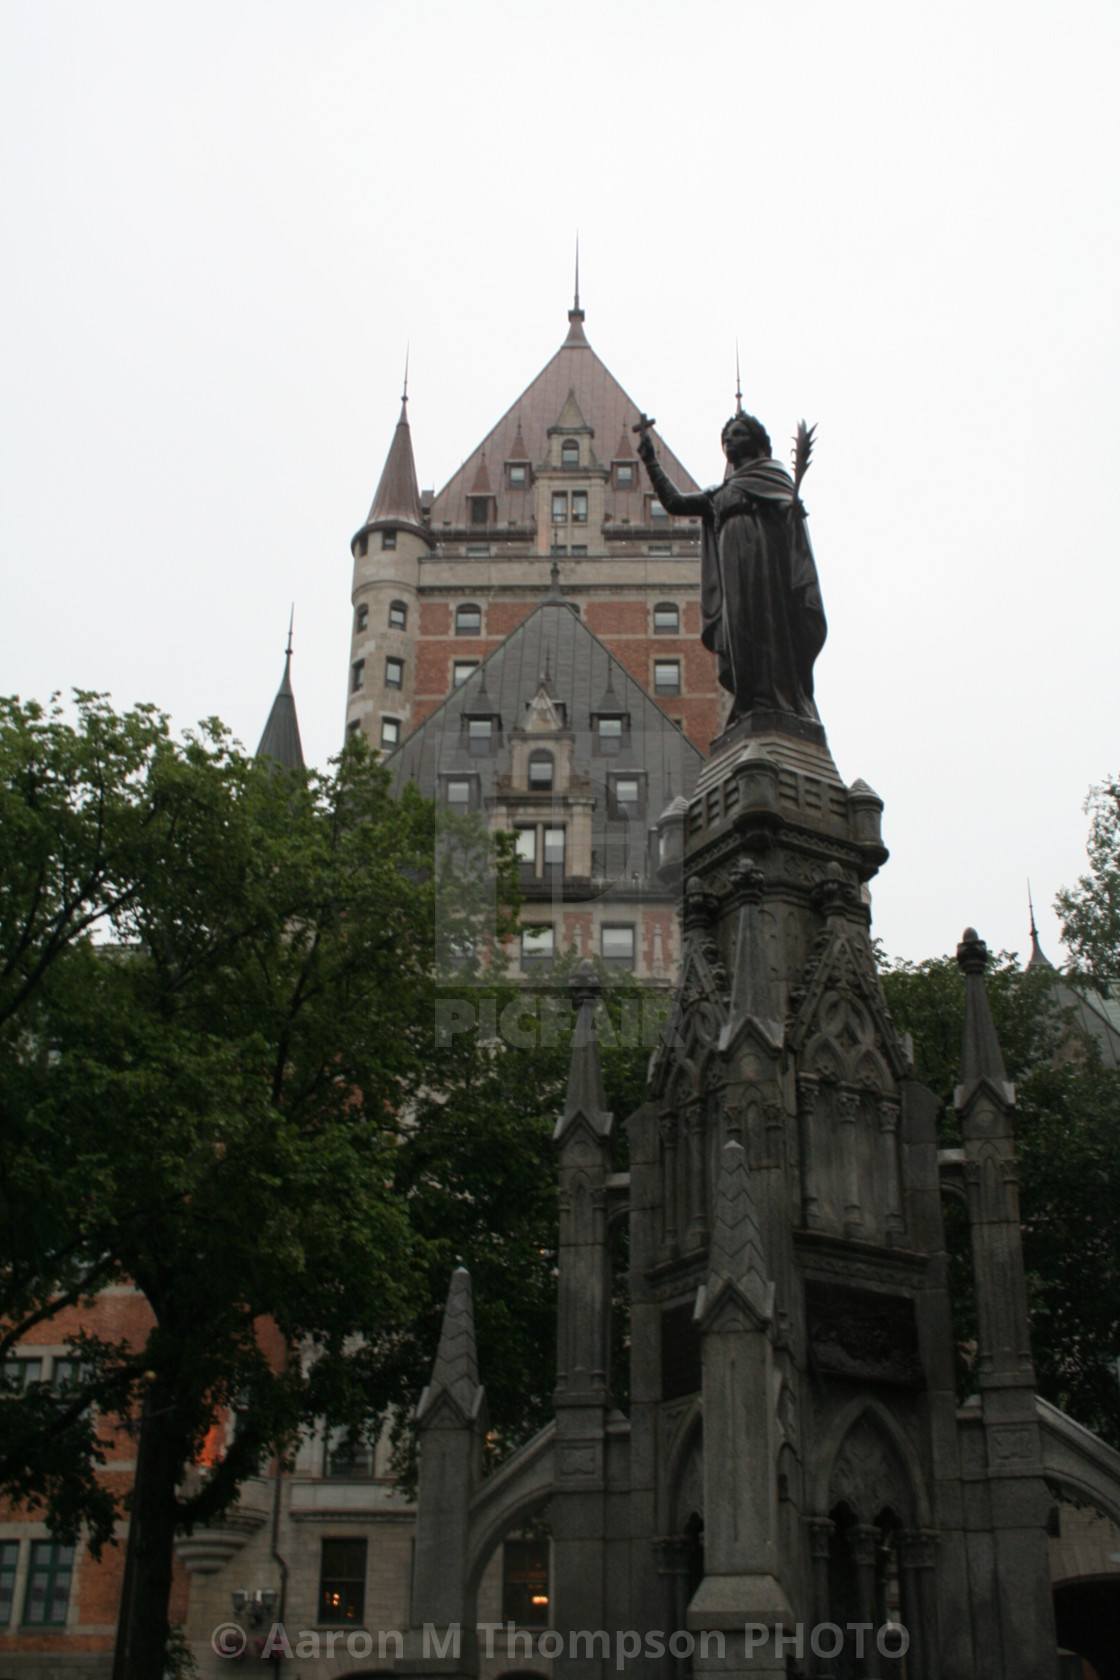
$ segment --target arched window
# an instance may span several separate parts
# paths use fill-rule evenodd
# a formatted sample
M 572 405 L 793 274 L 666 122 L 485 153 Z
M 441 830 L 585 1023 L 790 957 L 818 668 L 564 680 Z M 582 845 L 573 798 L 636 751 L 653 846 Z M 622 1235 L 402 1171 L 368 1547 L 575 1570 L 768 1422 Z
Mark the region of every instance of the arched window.
M 566 439 L 563 443 L 561 449 L 561 463 L 564 468 L 578 467 L 580 459 L 579 444 L 576 439 Z
M 530 757 L 528 771 L 529 787 L 531 791 L 541 792 L 552 791 L 554 784 L 554 759 L 551 752 L 539 749 L 533 752 Z
M 481 634 L 481 609 L 479 605 L 472 603 L 457 605 L 455 619 L 455 634 L 462 636 L 477 636 Z
M 670 602 L 659 602 L 654 606 L 653 625 L 655 634 L 678 634 L 680 625 L 679 607 L 674 603 Z

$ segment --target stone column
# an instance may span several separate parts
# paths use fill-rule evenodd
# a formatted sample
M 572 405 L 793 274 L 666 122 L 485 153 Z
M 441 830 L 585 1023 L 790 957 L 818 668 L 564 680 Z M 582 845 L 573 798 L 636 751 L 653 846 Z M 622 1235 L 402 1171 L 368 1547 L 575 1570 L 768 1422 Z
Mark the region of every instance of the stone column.
M 678 1217 L 679 1195 L 677 1160 L 679 1127 L 676 1115 L 667 1115 L 662 1119 L 660 1133 L 662 1146 L 663 1172 L 664 1247 L 666 1259 L 675 1258 L 679 1252 L 678 1231 Z
M 815 1144 L 817 1108 L 819 1097 L 819 1081 L 815 1075 L 799 1074 L 797 1079 L 802 1211 L 804 1225 L 810 1229 L 821 1229 L 825 1222 L 820 1208 L 819 1169 Z
M 688 1542 L 684 1537 L 675 1536 L 655 1541 L 658 1572 L 665 1582 L 666 1624 L 666 1635 L 685 1627 L 688 1597 Z M 675 1680 L 685 1680 L 688 1667 L 687 1659 L 683 1657 L 669 1657 Z
M 686 1239 L 686 1250 L 691 1253 L 703 1247 L 709 1238 L 705 1206 L 705 1139 L 706 1133 L 703 1102 L 697 1099 L 689 1103 L 687 1111 L 687 1124 L 689 1159 L 690 1216 Z
M 852 1531 L 852 1551 L 855 1568 L 858 1598 L 858 1617 L 860 1622 L 869 1624 L 870 1632 L 865 1631 L 864 1650 L 864 1669 L 867 1676 L 878 1677 L 881 1673 L 879 1655 L 874 1636 L 876 1624 L 876 1580 L 878 1556 L 881 1539 L 879 1528 L 869 1524 L 857 1524 Z
M 843 1227 L 845 1237 L 861 1237 L 864 1231 L 864 1219 L 860 1194 L 859 1154 L 857 1143 L 857 1121 L 861 1104 L 860 1094 L 849 1091 L 840 1091 L 837 1097 L 837 1109 L 840 1122 L 841 1153 L 843 1158 L 844 1190 L 845 1197 Z
M 896 1098 L 880 1097 L 878 1104 L 881 1167 L 885 1193 L 885 1233 L 888 1242 L 896 1243 L 902 1240 L 905 1228 L 900 1205 L 900 1166 L 898 1133 L 900 1105 Z
M 815 1625 L 830 1620 L 830 1600 L 829 1567 L 832 1537 L 835 1531 L 835 1525 L 830 1519 L 823 1517 L 808 1518 L 809 1541 L 813 1583 L 813 1620 Z M 825 1659 L 814 1658 L 816 1676 L 824 1677 L 829 1672 Z

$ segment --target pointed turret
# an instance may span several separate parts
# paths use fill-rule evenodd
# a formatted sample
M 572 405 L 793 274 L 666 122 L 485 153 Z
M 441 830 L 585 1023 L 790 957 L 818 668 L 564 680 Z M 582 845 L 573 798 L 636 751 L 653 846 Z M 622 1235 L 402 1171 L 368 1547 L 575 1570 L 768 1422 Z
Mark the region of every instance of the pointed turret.
M 1031 952 L 1025 970 L 1029 972 L 1040 969 L 1053 970 L 1053 966 L 1045 955 L 1041 948 L 1033 908 L 1033 899 L 1028 881 L 1028 900 L 1030 923 Z
M 305 768 L 294 696 L 291 681 L 292 637 L 293 621 L 290 621 L 283 676 L 258 746 L 256 756 L 270 758 L 288 771 Z
M 402 395 L 401 412 L 366 522 L 366 529 L 390 525 L 402 525 L 423 531 L 423 521 L 407 411 L 407 395 Z

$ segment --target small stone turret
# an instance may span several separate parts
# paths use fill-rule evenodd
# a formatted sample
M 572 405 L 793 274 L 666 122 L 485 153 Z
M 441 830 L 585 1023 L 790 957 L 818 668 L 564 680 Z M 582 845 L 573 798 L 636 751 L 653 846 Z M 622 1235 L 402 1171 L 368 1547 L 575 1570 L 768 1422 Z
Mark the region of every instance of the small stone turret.
M 420 561 L 435 545 L 422 511 L 407 413 L 407 374 L 400 415 L 367 520 L 350 542 L 354 561 L 352 597 L 354 614 L 348 687 L 347 732 L 362 728 L 374 750 L 390 750 L 412 730 Z

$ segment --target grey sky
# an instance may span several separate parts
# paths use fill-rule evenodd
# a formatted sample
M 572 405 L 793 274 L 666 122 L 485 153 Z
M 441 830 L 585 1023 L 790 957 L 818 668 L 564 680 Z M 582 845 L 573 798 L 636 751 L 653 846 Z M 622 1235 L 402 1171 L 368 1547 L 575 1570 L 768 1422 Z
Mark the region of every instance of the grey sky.
M 892 859 L 875 887 L 875 928 L 892 952 L 918 957 L 947 949 L 972 920 L 991 944 L 1024 947 L 1028 872 L 1046 946 L 1059 955 L 1050 898 L 1083 868 L 1087 784 L 1120 767 L 1117 724 L 1118 474 L 1117 8 L 1113 5 L 613 4 L 63 4 L 8 0 L 0 11 L 3 267 L 0 690 L 40 697 L 78 684 L 165 706 L 178 727 L 215 712 L 255 746 L 280 676 L 289 602 L 296 600 L 296 690 L 307 756 L 321 763 L 341 744 L 349 641 L 350 536 L 364 519 L 395 421 L 406 340 L 411 340 L 410 407 L 420 482 L 440 486 L 563 338 L 577 225 L 588 339 L 702 483 L 720 475 L 719 429 L 732 405 L 735 337 L 740 338 L 745 403 L 765 420 L 781 455 L 800 416 L 819 422 L 818 454 L 804 487 L 831 633 L 818 667 L 818 699 L 840 772 L 881 792 Z

